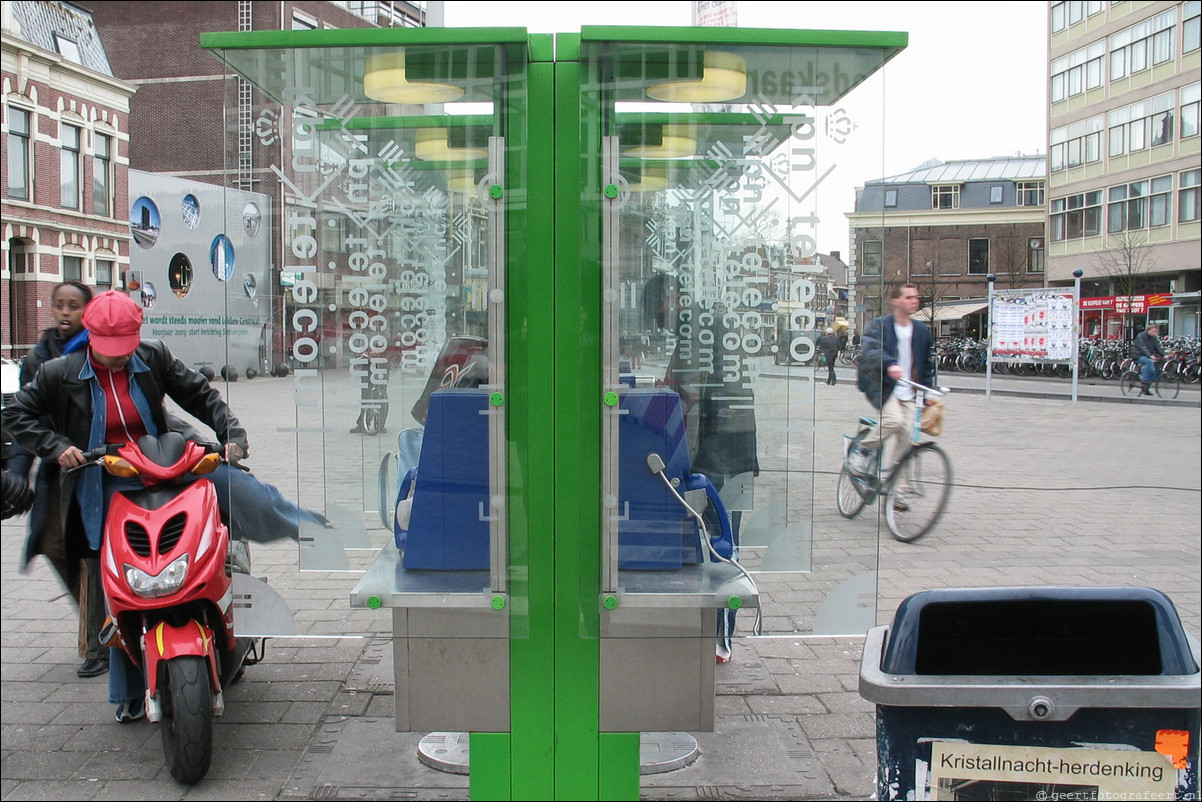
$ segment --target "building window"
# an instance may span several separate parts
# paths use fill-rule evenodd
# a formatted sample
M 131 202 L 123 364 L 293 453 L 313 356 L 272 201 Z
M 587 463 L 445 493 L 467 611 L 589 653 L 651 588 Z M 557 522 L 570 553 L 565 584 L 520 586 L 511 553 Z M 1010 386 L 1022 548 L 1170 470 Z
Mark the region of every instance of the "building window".
M 104 216 L 110 216 L 112 207 L 111 198 L 112 177 L 111 137 L 101 134 L 95 134 L 93 181 L 93 214 Z
M 1045 203 L 1045 182 L 1041 181 L 1033 182 L 1017 182 L 1017 201 L 1019 206 L 1043 206 Z
M 1202 169 L 1193 169 L 1179 174 L 1179 222 L 1191 222 L 1199 220 L 1199 188 L 1202 177 Z
M 1108 188 L 1108 232 L 1115 233 L 1167 225 L 1171 219 L 1171 201 L 1172 179 L 1171 175 Z
M 96 287 L 100 290 L 112 289 L 112 279 L 114 262 L 107 260 L 102 260 L 98 259 L 95 263 L 96 269 Z
M 65 60 L 82 65 L 81 51 L 77 42 L 56 32 L 53 35 L 54 43 L 57 51 Z
M 81 257 L 64 255 L 62 258 L 62 273 L 64 281 L 83 281 L 83 260 Z
M 1191 0 L 1184 4 L 1183 13 L 1182 44 L 1182 53 L 1188 53 L 1200 48 L 1200 19 L 1202 19 L 1202 0 Z
M 987 274 L 989 271 L 989 240 L 984 238 L 974 238 L 969 240 L 969 274 Z
M 1175 53 L 1176 8 L 1171 8 L 1162 13 L 1115 34 L 1110 37 L 1111 80 L 1116 81 L 1144 70 L 1152 66 L 1172 60 Z
M 1103 82 L 1103 62 L 1106 52 L 1105 40 L 1100 40 L 1053 61 L 1051 67 L 1051 102 L 1056 102 L 1101 86 Z
M 1113 110 L 1108 115 L 1109 135 L 1110 139 L 1109 156 L 1116 157 L 1140 151 L 1147 147 L 1165 144 L 1173 139 L 1173 114 L 1174 100 L 1173 93 L 1169 92 L 1125 107 Z
M 1068 0 L 1064 2 L 1057 2 L 1051 5 L 1051 27 L 1053 33 L 1060 31 L 1087 18 L 1102 12 L 1104 8 L 1104 0 Z
M 1001 204 L 1003 201 L 1003 187 L 999 185 L 990 186 L 990 204 Z
M 1202 98 L 1202 82 L 1181 88 L 1181 92 L 1180 129 L 1181 138 L 1193 137 L 1198 135 L 1200 122 L 1199 116 L 1200 102 Z
M 1049 138 L 1049 168 L 1052 173 L 1085 164 L 1101 161 L 1101 134 L 1106 126 L 1106 115 L 1099 115 L 1069 125 L 1051 130 Z
M 1027 273 L 1044 273 L 1044 268 L 1045 250 L 1043 237 L 1033 237 L 1028 239 L 1027 256 Z
M 1096 190 L 1090 192 L 1053 199 L 1051 203 L 1051 238 L 1053 242 L 1096 236 L 1101 233 L 1102 206 L 1103 190 Z
M 75 126 L 62 124 L 60 159 L 61 207 L 68 209 L 80 209 L 80 141 L 81 129 Z
M 1149 227 L 1156 227 L 1169 225 L 1172 219 L 1171 206 L 1173 184 L 1171 175 L 1155 177 L 1151 181 L 1151 195 L 1149 199 Z
M 862 245 L 861 260 L 861 272 L 865 275 L 878 276 L 882 274 L 883 260 L 883 240 L 865 240 Z
M 939 185 L 931 187 L 932 197 L 932 209 L 955 209 L 960 207 L 960 185 Z
M 885 198 L 884 205 L 888 208 L 893 208 L 897 206 L 897 197 L 898 193 L 896 189 L 889 189 L 885 191 Z
M 292 20 L 292 30 L 316 30 L 319 26 L 318 21 L 314 18 L 294 10 Z
M 25 110 L 8 106 L 7 158 L 7 194 L 10 199 L 32 200 L 31 173 L 31 152 L 30 113 Z

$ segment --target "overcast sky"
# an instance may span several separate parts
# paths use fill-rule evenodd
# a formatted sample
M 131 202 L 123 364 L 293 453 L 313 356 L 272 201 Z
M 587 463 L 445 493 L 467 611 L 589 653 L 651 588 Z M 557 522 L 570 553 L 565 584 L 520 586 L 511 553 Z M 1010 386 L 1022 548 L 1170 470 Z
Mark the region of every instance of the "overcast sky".
M 1047 4 L 1043 2 L 969 3 L 921 2 L 769 2 L 762 0 L 741 0 L 736 5 L 738 27 L 901 31 L 909 34 L 909 46 L 886 66 L 879 88 L 867 87 L 874 102 L 883 95 L 884 137 L 880 154 L 839 165 L 839 185 L 828 192 L 829 203 L 837 201 L 840 211 L 849 211 L 854 201 L 854 186 L 869 180 L 905 172 L 932 158 L 943 161 L 1046 152 L 1047 78 Z M 573 32 L 586 25 L 690 26 L 691 0 L 663 0 L 656 2 L 476 2 L 445 0 L 444 10 L 447 27 L 523 27 L 533 33 Z M 840 221 L 843 233 L 831 231 L 819 250 L 846 250 L 846 221 Z

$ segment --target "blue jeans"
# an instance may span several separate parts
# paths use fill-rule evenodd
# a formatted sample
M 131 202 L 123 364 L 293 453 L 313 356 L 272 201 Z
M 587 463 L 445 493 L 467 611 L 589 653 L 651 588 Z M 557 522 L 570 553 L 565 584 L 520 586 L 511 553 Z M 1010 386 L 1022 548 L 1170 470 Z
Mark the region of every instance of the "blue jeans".
M 1159 363 L 1148 356 L 1139 356 L 1136 361 L 1141 365 L 1140 377 L 1142 382 L 1151 383 L 1155 381 L 1159 373 Z
M 143 697 L 145 693 L 145 686 L 143 672 L 129 658 L 124 649 L 113 647 L 109 649 L 109 701 L 114 704 L 119 704 Z

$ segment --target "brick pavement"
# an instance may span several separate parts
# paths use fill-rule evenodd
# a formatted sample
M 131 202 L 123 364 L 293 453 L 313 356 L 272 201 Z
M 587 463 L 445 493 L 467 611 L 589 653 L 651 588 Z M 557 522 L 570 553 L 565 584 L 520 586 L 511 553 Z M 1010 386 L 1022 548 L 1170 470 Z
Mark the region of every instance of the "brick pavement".
M 269 641 L 265 659 L 227 692 L 227 714 L 216 722 L 213 769 L 193 790 L 175 784 L 163 765 L 157 725 L 113 723 L 104 678 L 76 678 L 75 615 L 47 564 L 39 558 L 26 574 L 18 570 L 25 523 L 17 518 L 0 526 L 0 743 L 0 799 L 467 799 L 467 778 L 420 766 L 413 754 L 422 733 L 393 733 L 388 612 L 350 609 L 347 600 L 359 573 L 388 539 L 382 530 L 369 532 L 367 547 L 349 553 L 346 571 L 299 571 L 295 545 L 254 545 L 254 574 L 266 577 L 292 608 L 301 638 Z M 823 619 L 822 598 L 879 555 L 877 611 L 865 607 L 850 623 L 887 623 L 900 600 L 915 591 L 936 587 L 1018 585 L 1145 585 L 1161 589 L 1175 601 L 1188 631 L 1196 635 L 1202 625 L 1202 592 L 1199 585 L 1202 428 L 1196 390 L 1179 405 L 1069 402 L 1051 384 L 996 383 L 992 399 L 974 392 L 980 385 L 949 374 L 946 383 L 956 386 L 942 443 L 954 460 L 956 487 L 940 527 L 916 544 L 897 543 L 866 513 L 847 522 L 834 511 L 834 472 L 815 475 L 812 572 L 763 583 L 766 620 L 778 629 L 789 619 L 807 629 Z M 873 709 L 856 691 L 862 638 L 784 635 L 737 642 L 736 661 L 718 668 L 717 732 L 697 734 L 701 757 L 683 770 L 644 777 L 643 798 L 865 799 L 872 793 L 875 752 Z M 274 433 L 291 380 L 265 378 L 228 385 L 226 393 L 252 433 L 253 468 L 292 494 L 314 492 L 307 476 L 297 486 L 293 435 Z M 816 466 L 837 465 L 841 434 L 867 406 L 849 381 L 832 388 L 818 386 Z M 344 475 L 325 501 L 353 508 L 374 493 L 374 479 Z M 349 464 L 376 465 L 390 438 L 349 438 L 360 451 L 340 456 Z M 339 428 L 354 422 L 354 399 L 331 392 Z M 1120 400 L 1113 384 L 1094 389 L 1092 397 Z M 746 562 L 758 559 L 755 547 L 744 547 Z

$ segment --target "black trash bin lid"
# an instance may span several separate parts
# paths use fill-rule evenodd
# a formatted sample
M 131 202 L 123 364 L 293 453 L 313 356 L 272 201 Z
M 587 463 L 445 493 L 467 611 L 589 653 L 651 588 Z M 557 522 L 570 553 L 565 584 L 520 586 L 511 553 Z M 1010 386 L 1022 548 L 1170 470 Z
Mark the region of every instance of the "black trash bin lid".
M 1149 588 L 1012 587 L 934 590 L 915 594 L 903 601 L 895 615 L 880 669 L 894 675 L 999 675 L 1046 676 L 1191 675 L 1198 671 L 1177 611 L 1165 593 Z

